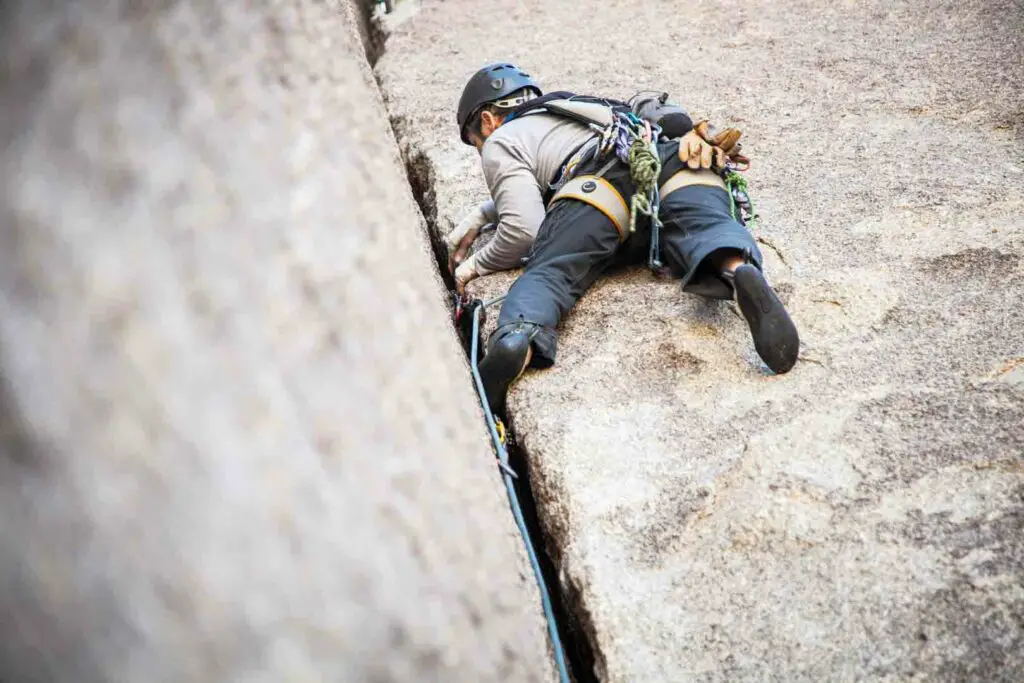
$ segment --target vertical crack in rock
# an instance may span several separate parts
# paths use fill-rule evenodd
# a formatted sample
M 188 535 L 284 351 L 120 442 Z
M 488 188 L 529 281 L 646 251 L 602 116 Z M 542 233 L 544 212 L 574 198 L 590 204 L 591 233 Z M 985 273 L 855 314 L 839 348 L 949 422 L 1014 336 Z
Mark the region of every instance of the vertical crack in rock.
M 448 253 L 443 234 L 438 225 L 438 209 L 435 189 L 436 175 L 432 161 L 424 151 L 409 143 L 405 132 L 409 124 L 402 116 L 390 116 L 390 122 L 402 156 L 402 160 L 407 172 L 407 178 L 415 200 L 425 221 L 425 229 L 435 260 L 438 273 L 449 291 L 455 291 L 454 279 L 448 268 Z
M 566 590 L 559 578 L 558 566 L 549 550 L 552 546 L 550 537 L 544 532 L 530 484 L 527 453 L 513 444 L 508 449 L 514 470 L 520 475 L 517 487 L 527 527 L 534 543 L 543 575 L 549 591 L 569 665 L 576 683 L 598 683 L 594 670 L 595 656 L 590 635 L 594 632 L 589 614 L 582 607 L 577 590 Z M 425 220 L 425 227 L 434 255 L 439 274 L 449 290 L 454 292 L 454 281 L 447 267 L 447 249 L 438 222 L 438 210 L 436 192 L 437 173 L 428 154 L 410 142 L 405 132 L 409 124 L 402 116 L 391 116 L 391 122 L 407 171 L 409 183 L 416 201 Z
M 517 486 L 525 521 L 536 551 L 549 592 L 572 677 L 576 683 L 598 683 L 595 671 L 594 627 L 589 613 L 582 604 L 579 591 L 573 585 L 563 585 L 559 578 L 557 551 L 549 552 L 554 546 L 550 537 L 544 532 L 530 482 L 527 453 L 511 442 L 509 452 L 512 466 L 520 476 Z M 438 208 L 436 192 L 437 173 L 427 152 L 411 142 L 406 132 L 411 124 L 403 116 L 391 115 L 389 110 L 389 121 L 406 169 L 410 189 L 424 219 L 424 225 L 434 256 L 438 273 L 448 290 L 454 292 L 454 280 L 447 267 L 447 247 L 438 223 Z M 371 15 L 370 0 L 360 3 L 363 24 L 360 29 L 370 66 L 374 67 L 385 49 L 386 33 Z M 373 72 L 386 109 L 390 110 L 387 95 L 378 75 Z
M 373 17 L 374 0 L 355 0 L 354 4 L 359 14 L 356 18 L 358 30 L 370 68 L 373 69 L 384 50 L 386 35 L 379 23 Z
M 509 444 L 510 463 L 519 475 L 517 486 L 525 521 L 535 543 L 543 575 L 551 593 L 551 599 L 558 621 L 558 629 L 575 683 L 598 683 L 595 665 L 595 630 L 592 618 L 582 601 L 580 593 L 567 574 L 564 584 L 559 577 L 559 552 L 550 535 L 546 533 L 540 520 L 531 480 L 528 453 L 511 438 Z M 604 671 L 603 660 L 599 668 Z

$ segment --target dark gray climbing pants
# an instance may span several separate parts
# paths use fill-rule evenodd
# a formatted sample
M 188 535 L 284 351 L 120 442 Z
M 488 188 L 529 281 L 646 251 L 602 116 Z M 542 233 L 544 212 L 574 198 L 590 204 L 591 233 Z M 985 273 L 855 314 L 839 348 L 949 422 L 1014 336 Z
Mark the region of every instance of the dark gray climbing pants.
M 500 335 L 518 321 L 533 323 L 541 327 L 532 341 L 534 353 L 531 366 L 548 368 L 555 361 L 558 324 L 579 298 L 604 272 L 613 266 L 646 263 L 651 231 L 646 223 L 623 241 L 614 223 L 598 209 L 574 199 L 562 199 L 552 205 L 542 224 L 523 273 L 511 287 L 501 310 L 495 335 Z M 662 200 L 660 215 L 663 225 L 659 242 L 663 260 L 674 276 L 682 278 L 684 291 L 720 298 L 730 298 L 732 288 L 705 262 L 708 256 L 719 249 L 730 249 L 748 253 L 750 262 L 761 268 L 761 254 L 747 229 L 730 216 L 728 193 L 717 187 L 694 185 L 676 190 Z M 661 183 L 683 167 L 677 156 L 678 143 L 672 141 L 658 145 L 663 163 Z M 603 176 L 618 189 L 628 203 L 632 193 L 627 167 L 619 164 Z M 583 168 L 580 174 L 594 171 Z

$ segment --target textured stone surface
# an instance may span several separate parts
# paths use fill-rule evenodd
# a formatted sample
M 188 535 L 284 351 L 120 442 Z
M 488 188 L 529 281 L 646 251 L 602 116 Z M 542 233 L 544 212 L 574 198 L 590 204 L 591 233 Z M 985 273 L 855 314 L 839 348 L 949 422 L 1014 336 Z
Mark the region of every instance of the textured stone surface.
M 551 548 L 590 628 L 603 681 L 1024 681 L 1024 324 L 1024 93 L 1024 10 L 1019 2 L 847 2 L 754 0 L 692 3 L 589 0 L 570 3 L 481 1 L 473 3 L 426 2 L 394 24 L 378 73 L 404 148 L 430 161 L 442 233 L 484 194 L 476 153 L 458 142 L 452 114 L 465 78 L 487 60 L 516 60 L 550 87 L 624 97 L 646 86 L 670 90 L 696 114 L 744 128 L 768 272 L 792 310 L 804 337 L 802 360 L 787 377 L 770 377 L 756 358 L 743 322 L 730 306 L 681 295 L 674 284 L 635 270 L 603 280 L 564 323 L 557 366 L 529 374 L 510 396 L 516 431 L 526 450 Z M 495 294 L 508 287 L 508 275 L 480 280 L 474 291 Z
M 25 2 L 2 3 L 0 207 L 0 675 L 2 681 L 540 681 L 550 676 L 540 603 L 511 519 L 420 223 L 373 78 L 365 62 L 352 6 L 320 2 Z

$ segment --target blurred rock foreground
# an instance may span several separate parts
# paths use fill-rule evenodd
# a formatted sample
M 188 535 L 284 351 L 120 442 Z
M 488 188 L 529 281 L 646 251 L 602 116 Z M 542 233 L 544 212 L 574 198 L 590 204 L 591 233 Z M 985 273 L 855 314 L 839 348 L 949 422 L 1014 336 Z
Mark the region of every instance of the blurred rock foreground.
M 518 60 L 550 88 L 624 97 L 643 87 L 668 90 L 696 114 L 743 128 L 767 269 L 802 329 L 802 361 L 784 378 L 765 374 L 733 309 L 687 296 L 638 268 L 601 281 L 565 322 L 557 366 L 527 375 L 511 394 L 511 413 L 564 595 L 599 681 L 1024 681 L 1024 89 L 1024 7 L 1017 0 L 824 2 L 518 1 L 405 1 L 372 32 L 353 1 L 165 2 L 17 0 L 0 5 L 0 183 L 0 681 L 552 681 L 534 577 L 525 563 L 454 335 L 430 246 L 485 193 L 474 150 L 459 145 L 452 111 L 466 77 L 487 60 Z M 504 292 L 513 275 L 495 275 L 473 284 L 482 296 Z
M 493 462 L 419 217 L 358 33 L 359 17 L 349 2 L 52 2 L 3 3 L 0 252 L 0 678 L 5 683 L 285 681 L 549 681 L 550 668 L 539 600 Z

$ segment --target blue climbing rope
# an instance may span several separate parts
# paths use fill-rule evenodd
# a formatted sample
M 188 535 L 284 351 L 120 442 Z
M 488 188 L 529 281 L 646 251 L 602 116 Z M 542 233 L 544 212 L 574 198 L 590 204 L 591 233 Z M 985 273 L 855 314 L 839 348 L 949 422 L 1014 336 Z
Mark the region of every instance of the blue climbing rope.
M 514 480 L 518 478 L 510 464 L 507 450 L 503 439 L 499 433 L 497 424 L 489 408 L 486 394 L 477 361 L 479 345 L 481 313 L 487 308 L 504 300 L 504 295 L 473 307 L 472 334 L 470 357 L 471 372 L 484 413 L 514 518 L 524 543 L 541 595 L 542 604 L 558 670 L 560 683 L 571 683 L 561 639 L 558 632 L 557 623 L 546 582 L 543 576 L 534 545 L 526 525 Z

